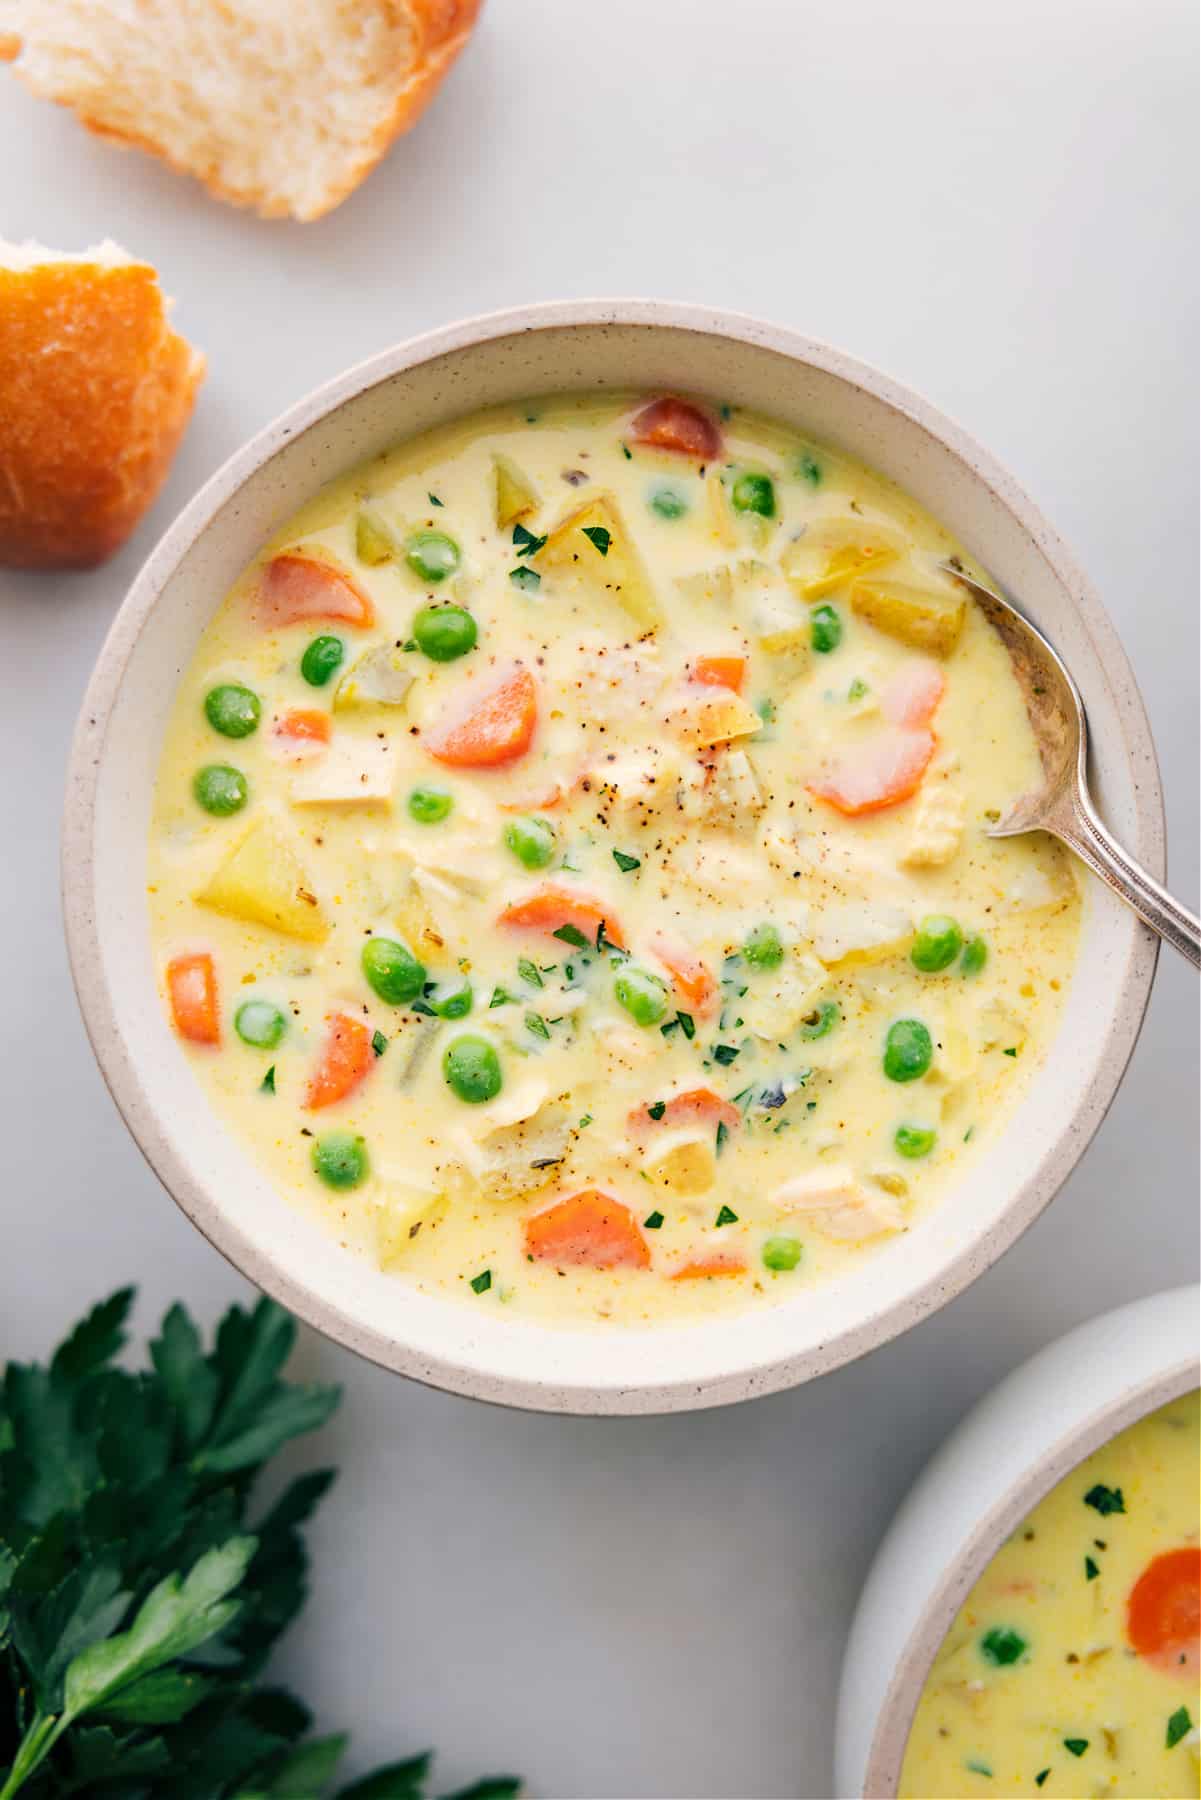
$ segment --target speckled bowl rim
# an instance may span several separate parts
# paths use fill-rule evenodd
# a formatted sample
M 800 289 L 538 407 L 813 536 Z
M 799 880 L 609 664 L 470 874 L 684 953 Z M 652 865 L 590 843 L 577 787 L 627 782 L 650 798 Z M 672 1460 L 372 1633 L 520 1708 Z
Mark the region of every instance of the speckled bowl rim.
M 1144 928 L 1134 927 L 1113 1020 L 1080 1103 L 990 1231 L 957 1249 L 940 1268 L 903 1295 L 803 1350 L 750 1360 L 704 1380 L 657 1377 L 649 1360 L 647 1380 L 618 1385 L 499 1373 L 416 1348 L 359 1318 L 278 1266 L 220 1205 L 200 1172 L 177 1150 L 146 1094 L 135 1056 L 117 1025 L 94 903 L 96 799 L 110 718 L 139 635 L 177 566 L 239 488 L 294 438 L 363 392 L 408 368 L 506 337 L 578 327 L 662 327 L 767 349 L 858 389 L 909 422 L 960 462 L 1013 519 L 1073 604 L 1098 652 L 1121 729 L 1123 760 L 1130 771 L 1137 828 L 1128 847 L 1157 877 L 1163 874 L 1165 849 L 1162 789 L 1150 728 L 1136 682 L 1116 631 L 1069 550 L 1007 471 L 965 432 L 925 400 L 862 361 L 784 327 L 733 312 L 673 302 L 615 298 L 549 302 L 485 314 L 418 336 L 365 360 L 310 393 L 258 433 L 210 478 L 165 533 L 132 584 L 101 649 L 84 698 L 69 758 L 62 838 L 62 896 L 70 965 L 87 1033 L 112 1097 L 146 1159 L 181 1209 L 237 1270 L 308 1324 L 378 1364 L 455 1393 L 520 1407 L 581 1414 L 639 1414 L 701 1408 L 769 1394 L 824 1374 L 884 1344 L 949 1302 L 989 1268 L 1033 1223 L 1070 1173 L 1106 1115 L 1134 1048 L 1148 1002 L 1160 941 Z
M 880 1707 L 861 1792 L 873 1800 L 895 1800 L 914 1715 L 932 1664 L 967 1594 L 1011 1533 L 1044 1497 L 1087 1458 L 1129 1426 L 1201 1385 L 1201 1367 L 1195 1355 L 1188 1355 L 1095 1406 L 1057 1439 L 1051 1448 L 1026 1465 L 989 1508 L 944 1568 L 910 1633 Z M 1064 1341 L 1059 1338 L 1012 1372 L 1017 1376 Z M 1099 1326 L 1109 1315 L 1098 1316 L 1076 1331 Z M 970 1423 L 970 1413 L 952 1435 Z

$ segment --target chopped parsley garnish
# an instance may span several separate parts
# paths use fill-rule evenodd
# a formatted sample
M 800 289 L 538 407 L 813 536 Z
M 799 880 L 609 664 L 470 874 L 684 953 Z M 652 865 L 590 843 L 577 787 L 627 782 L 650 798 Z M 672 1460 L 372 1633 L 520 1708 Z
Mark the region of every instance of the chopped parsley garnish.
M 1103 1516 L 1125 1513 L 1124 1497 L 1120 1488 L 1110 1488 L 1098 1482 L 1084 1495 L 1084 1504 L 1093 1508 Z
M 738 1215 L 731 1209 L 723 1203 L 716 1217 L 715 1225 L 719 1227 L 733 1223 L 738 1222 Z
M 662 1036 L 666 1037 L 680 1028 L 679 1020 L 678 1016 L 666 1021 L 660 1028 Z
M 822 468 L 815 456 L 809 452 L 803 452 L 798 460 L 797 471 L 801 477 L 815 487 L 820 485 L 822 478 Z
M 514 586 L 523 591 L 530 592 L 536 591 L 540 587 L 541 576 L 538 571 L 528 566 L 518 565 L 509 572 L 509 580 Z
M 655 1210 L 650 1213 L 643 1222 L 644 1229 L 657 1230 L 661 1228 L 664 1222 L 664 1216 L 661 1211 Z
M 655 1120 L 659 1120 L 664 1116 L 666 1109 L 666 1103 L 662 1100 L 649 1105 L 647 1109 L 650 1117 Z
M 513 998 L 502 986 L 495 986 L 489 1001 L 489 1009 L 512 1003 Z
M 978 1759 L 969 1758 L 965 1762 L 965 1766 L 969 1771 L 988 1778 L 993 1777 L 993 1770 L 989 1765 Z
M 627 445 L 623 441 L 620 446 L 624 457 L 628 460 L 632 460 L 632 453 Z
M 381 1031 L 377 1030 L 372 1034 L 371 1046 L 376 1057 L 382 1056 L 387 1047 L 388 1039 Z
M 1040 1771 L 1035 1777 L 1035 1785 L 1041 1788 L 1051 1772 L 1050 1766 Z
M 729 1135 L 728 1128 L 724 1121 L 719 1121 L 716 1128 L 715 1141 L 715 1148 L 716 1154 L 720 1155 Z
M 550 1040 L 550 1031 L 548 1025 L 541 1015 L 535 1012 L 527 1012 L 524 1021 L 526 1028 L 535 1035 L 545 1040 Z
M 607 556 L 611 542 L 611 534 L 608 529 L 602 526 L 583 527 L 583 533 L 592 543 L 602 557 Z
M 443 508 L 443 503 L 433 492 L 429 492 L 427 498 L 432 505 L 439 508 Z
M 615 862 L 622 873 L 629 872 L 638 869 L 641 865 L 641 859 L 630 855 L 617 849 L 613 849 L 612 854 Z
M 547 539 L 546 535 L 538 536 L 532 533 L 522 523 L 515 523 L 513 530 L 513 543 L 519 557 L 533 557 L 545 546 Z
M 1070 1754 L 1077 1758 L 1082 1757 L 1089 1746 L 1089 1740 L 1080 1738 L 1068 1738 L 1063 1740 L 1064 1746 Z
M 586 935 L 575 926 L 566 922 L 552 933 L 554 937 L 577 949 L 586 949 L 590 947 L 589 941 Z
M 861 678 L 855 677 L 848 687 L 847 696 L 848 701 L 853 702 L 865 697 L 869 690 L 867 685 Z
M 544 986 L 542 974 L 531 959 L 522 957 L 518 962 L 517 966 L 520 977 L 531 985 L 540 988 Z
M 1182 1705 L 1168 1719 L 1166 1728 L 1165 1741 L 1166 1748 L 1171 1749 L 1184 1738 L 1191 1728 L 1192 1723 L 1188 1708 Z
M 696 1029 L 694 1020 L 691 1014 L 678 1010 L 675 1016 L 686 1038 L 690 1041 L 694 1039 Z
M 719 1044 L 714 1046 L 712 1054 L 715 1061 L 724 1066 L 728 1066 L 736 1060 L 740 1053 L 740 1047 L 727 1044 Z
M 753 1084 L 733 1096 L 732 1103 L 740 1108 L 744 1112 L 755 1092 Z
M 405 640 L 402 647 L 404 651 L 409 652 L 416 651 L 418 647 L 416 639 L 410 638 Z
M 593 1115 L 586 1113 L 578 1121 L 577 1129 L 584 1129 L 593 1122 Z
M 486 1269 L 470 1281 L 470 1286 L 477 1295 L 487 1292 L 492 1286 L 492 1277 L 490 1269 Z
M 1003 1054 L 1012 1058 L 1016 1058 L 1018 1054 L 1018 1050 L 1017 1047 L 1004 1048 Z
M 266 1092 L 274 1094 L 276 1092 L 275 1077 L 275 1065 L 271 1065 L 268 1069 L 265 1074 L 260 1085 L 260 1091 Z
M 993 1627 L 980 1639 L 980 1648 L 985 1658 L 997 1666 L 1007 1666 L 1016 1662 L 1028 1648 L 1027 1640 L 1017 1631 L 1008 1627 Z

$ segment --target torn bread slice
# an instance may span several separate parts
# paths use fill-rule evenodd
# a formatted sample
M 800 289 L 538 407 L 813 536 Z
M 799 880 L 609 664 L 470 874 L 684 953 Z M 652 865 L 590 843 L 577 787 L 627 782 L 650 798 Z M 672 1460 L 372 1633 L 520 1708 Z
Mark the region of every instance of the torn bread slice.
M 16 246 L 0 242 L 0 565 L 35 567 L 91 566 L 120 547 L 157 494 L 193 408 L 205 358 L 170 328 L 156 270 L 108 242 L 78 254 L 64 254 L 31 244 Z
M 35 94 L 73 108 L 92 131 L 157 154 L 179 171 L 198 177 L 215 195 L 270 217 L 316 218 L 341 202 L 378 162 L 396 136 L 413 125 L 470 34 L 481 0 L 136 0 L 0 0 L 0 53 Z

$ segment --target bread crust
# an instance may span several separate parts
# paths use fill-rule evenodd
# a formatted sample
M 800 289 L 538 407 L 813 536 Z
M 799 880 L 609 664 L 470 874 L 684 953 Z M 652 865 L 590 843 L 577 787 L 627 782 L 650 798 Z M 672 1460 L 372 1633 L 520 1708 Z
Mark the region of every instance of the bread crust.
M 94 566 L 121 546 L 157 494 L 189 418 L 204 370 L 204 359 L 170 328 L 155 270 L 146 264 L 47 261 L 21 269 L 0 268 L 0 565 L 37 568 Z
M 415 39 L 412 69 L 390 112 L 341 181 L 328 187 L 314 206 L 298 209 L 262 188 L 235 188 L 222 181 L 216 171 L 200 172 L 173 153 L 170 145 L 153 138 L 119 129 L 67 98 L 45 90 L 30 81 L 18 62 L 23 42 L 18 36 L 0 34 L 0 61 L 11 60 L 33 92 L 69 107 L 94 135 L 149 153 L 182 174 L 199 179 L 211 194 L 232 204 L 249 208 L 265 218 L 293 217 L 306 223 L 323 216 L 339 205 L 379 163 L 395 139 L 415 125 L 470 36 L 479 14 L 483 0 L 403 0 L 386 0 L 393 14 L 406 16 Z

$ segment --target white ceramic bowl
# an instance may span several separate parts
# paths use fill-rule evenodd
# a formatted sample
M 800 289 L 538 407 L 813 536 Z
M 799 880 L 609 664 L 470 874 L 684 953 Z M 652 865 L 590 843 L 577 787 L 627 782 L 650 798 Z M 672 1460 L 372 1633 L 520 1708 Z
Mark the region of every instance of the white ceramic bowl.
M 932 1662 L 966 1595 L 1002 1543 L 1049 1490 L 1090 1454 L 1139 1418 L 1201 1384 L 1197 1345 L 1201 1326 L 1201 1291 L 1195 1285 L 1156 1294 L 1092 1319 L 1034 1355 L 985 1396 L 960 1423 L 918 1478 L 879 1548 L 859 1603 L 844 1659 L 836 1732 L 836 1783 L 840 1799 L 893 1800 L 913 1716 Z
M 1098 601 L 1061 542 L 1003 470 L 956 427 L 888 378 L 794 333 L 737 316 L 654 302 L 572 302 L 477 318 L 383 353 L 305 399 L 230 459 L 171 527 L 134 583 L 103 648 L 83 706 L 70 766 L 63 854 L 66 925 L 77 990 L 95 1051 L 120 1110 L 161 1180 L 194 1222 L 245 1274 L 309 1322 L 377 1362 L 460 1393 L 532 1407 L 583 1413 L 652 1412 L 732 1401 L 802 1382 L 882 1343 L 959 1293 L 1029 1226 L 1067 1176 L 1110 1104 L 1140 1027 L 1153 973 L 1157 942 L 1098 885 L 1087 910 L 1082 956 L 1086 977 L 1073 983 L 1052 1056 L 1004 1131 L 974 1162 L 970 1177 L 939 1211 L 838 1283 L 782 1305 L 707 1325 L 612 1332 L 556 1331 L 419 1295 L 337 1248 L 284 1201 L 212 1113 L 169 1031 L 154 987 L 145 906 L 145 843 L 157 756 L 173 690 L 223 592 L 263 539 L 321 485 L 403 437 L 488 404 L 555 389 L 684 389 L 747 405 L 791 422 L 892 476 L 945 523 L 1026 606 L 1072 666 L 1090 709 L 1100 804 L 1120 839 L 1157 875 L 1164 865 L 1161 790 L 1147 722 L 1125 654 Z

